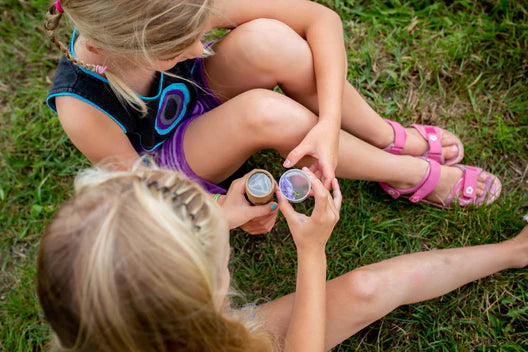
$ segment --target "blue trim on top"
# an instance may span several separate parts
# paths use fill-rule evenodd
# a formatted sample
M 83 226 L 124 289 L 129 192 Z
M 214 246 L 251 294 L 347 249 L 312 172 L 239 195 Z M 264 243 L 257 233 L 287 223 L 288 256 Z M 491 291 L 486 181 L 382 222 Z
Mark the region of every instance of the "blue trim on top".
M 160 97 L 161 93 L 162 93 L 162 89 L 164 77 L 164 72 L 161 71 L 160 74 L 158 89 L 158 93 L 154 96 L 150 97 L 139 95 L 140 98 L 144 100 L 154 100 Z
M 52 106 L 49 101 L 49 99 L 52 97 L 48 96 L 46 100 L 46 103 L 51 110 L 55 113 L 57 113 L 57 111 L 55 107 L 56 106 Z
M 155 121 L 154 126 L 157 132 L 161 135 L 166 135 L 182 120 L 185 115 L 190 98 L 190 94 L 188 89 L 186 85 L 178 82 L 168 85 L 163 91 L 163 95 L 159 102 L 157 115 Z M 172 90 L 177 90 L 183 93 L 184 99 L 182 103 L 182 109 L 177 118 L 171 123 L 169 127 L 162 129 L 158 127 L 158 121 L 160 118 L 160 114 L 164 112 L 161 109 L 167 95 L 167 92 Z
M 71 38 L 69 50 L 73 57 L 76 57 L 74 50 L 74 43 L 76 39 L 77 34 L 77 30 L 78 29 L 74 28 L 72 33 L 72 37 Z
M 158 88 L 158 93 L 151 97 L 143 96 L 138 94 L 138 97 L 143 100 L 152 100 L 157 99 L 160 95 L 162 91 L 163 82 L 164 78 L 164 73 L 160 71 L 160 76 Z M 108 84 L 110 84 L 108 80 L 102 76 L 84 68 L 80 66 L 78 66 L 83 72 L 96 78 Z M 74 45 L 76 38 L 77 34 L 77 30 L 75 27 L 72 33 L 72 38 L 70 42 L 70 52 L 73 57 L 77 59 L 74 49 Z
M 48 105 L 55 113 L 57 112 L 55 108 L 51 106 L 49 101 L 51 97 L 52 98 L 59 96 L 72 96 L 81 100 L 87 103 L 96 108 L 105 114 L 120 126 L 119 127 L 124 131 L 125 135 L 127 132 L 126 128 L 114 117 L 109 113 L 91 101 L 79 95 L 74 93 L 65 92 L 63 93 L 58 93 L 49 95 L 46 101 Z
M 165 140 L 162 141 L 158 143 L 153 147 L 150 149 L 145 148 L 142 143 L 142 137 L 138 132 L 134 132 L 132 133 L 138 136 L 139 136 L 139 142 L 144 151 L 148 152 L 152 152 L 165 142 Z

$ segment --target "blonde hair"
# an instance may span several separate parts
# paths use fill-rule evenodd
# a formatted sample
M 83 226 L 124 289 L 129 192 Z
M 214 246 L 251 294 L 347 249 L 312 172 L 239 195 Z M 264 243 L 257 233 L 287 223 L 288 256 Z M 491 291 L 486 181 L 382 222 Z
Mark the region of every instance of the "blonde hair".
M 90 170 L 83 173 L 76 181 L 76 195 L 60 208 L 43 236 L 38 255 L 37 292 L 46 317 L 56 334 L 56 351 L 91 351 L 269 351 L 275 349 L 273 340 L 263 328 L 252 322 L 238 318 L 229 309 L 219 310 L 215 305 L 219 288 L 218 247 L 220 231 L 226 230 L 217 207 L 212 200 L 199 186 L 182 175 L 171 171 L 143 169 L 129 172 Z
M 196 41 L 200 39 L 203 34 L 209 14 L 210 0 L 72 0 L 61 0 L 60 5 L 64 13 L 79 32 L 87 39 L 97 44 L 97 46 L 112 55 L 149 61 L 160 58 L 172 58 Z M 96 72 L 97 65 L 88 64 L 73 56 L 66 46 L 58 39 L 56 31 L 63 14 L 56 10 L 55 1 L 48 9 L 44 26 L 48 37 L 61 51 L 65 56 L 75 64 L 91 71 Z M 105 75 L 118 98 L 128 103 L 145 114 L 147 109 L 145 104 L 130 87 L 108 69 Z

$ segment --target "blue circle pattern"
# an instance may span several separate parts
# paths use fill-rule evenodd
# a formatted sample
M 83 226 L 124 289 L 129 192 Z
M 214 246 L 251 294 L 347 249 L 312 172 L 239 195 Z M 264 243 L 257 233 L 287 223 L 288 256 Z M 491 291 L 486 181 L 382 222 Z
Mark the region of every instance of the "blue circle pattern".
M 166 87 L 162 92 L 155 123 L 155 130 L 161 135 L 167 135 L 183 118 L 187 110 L 187 106 L 190 100 L 190 94 L 186 85 L 182 83 L 173 83 Z M 169 114 L 169 116 L 165 115 Z

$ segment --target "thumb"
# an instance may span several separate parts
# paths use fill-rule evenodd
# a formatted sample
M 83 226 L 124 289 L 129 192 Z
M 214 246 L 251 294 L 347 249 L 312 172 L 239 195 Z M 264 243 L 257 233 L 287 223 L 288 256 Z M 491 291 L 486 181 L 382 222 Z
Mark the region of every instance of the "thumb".
M 264 216 L 269 214 L 277 209 L 277 205 L 275 202 L 271 202 L 271 203 L 260 205 L 251 206 L 250 209 L 250 214 L 252 219 L 256 219 L 255 218 Z
M 298 146 L 291 151 L 286 158 L 286 159 L 283 164 L 284 168 L 289 168 L 295 165 L 301 159 L 305 156 L 307 152 L 306 148 L 301 147 L 303 146 Z
M 241 178 L 234 180 L 231 184 L 227 192 L 229 194 L 243 194 L 245 191 L 245 183 L 247 176 L 247 174 Z
M 287 221 L 290 222 L 297 214 L 288 200 L 281 194 L 278 186 L 276 186 L 276 190 L 275 191 L 279 206 L 279 208 L 282 212 Z

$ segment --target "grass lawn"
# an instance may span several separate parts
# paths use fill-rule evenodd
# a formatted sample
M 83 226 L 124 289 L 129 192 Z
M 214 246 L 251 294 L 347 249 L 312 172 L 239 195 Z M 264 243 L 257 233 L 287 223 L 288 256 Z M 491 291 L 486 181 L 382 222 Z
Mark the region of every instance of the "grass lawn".
M 515 0 L 391 1 L 328 0 L 323 2 L 341 14 L 345 31 L 349 64 L 348 78 L 381 115 L 407 124 L 415 122 L 442 125 L 456 133 L 466 145 L 465 163 L 477 165 L 499 175 L 503 183 L 503 195 L 495 204 L 477 209 L 440 210 L 427 205 L 413 205 L 406 201 L 393 201 L 376 184 L 362 181 L 342 181 L 344 200 L 340 221 L 327 245 L 329 278 L 335 277 L 360 266 L 414 251 L 492 243 L 510 238 L 522 228 L 522 216 L 528 210 L 528 2 Z M 45 37 L 42 28 L 47 0 L 0 0 L 0 151 L 0 351 L 38 351 L 44 349 L 49 340 L 49 329 L 38 306 L 34 290 L 35 256 L 41 232 L 57 208 L 71 194 L 73 177 L 79 169 L 89 164 L 64 135 L 56 117 L 44 103 L 60 55 Z M 400 308 L 357 334 L 334 350 L 343 351 L 528 351 L 528 273 L 525 269 L 505 271 L 465 286 L 441 298 Z M 238 287 L 251 300 L 264 297 L 274 298 L 294 290 L 296 252 L 282 216 L 269 235 L 249 236 L 238 230 L 232 233 L 234 277 Z M 282 172 L 280 156 L 266 150 L 250 160 L 250 165 L 268 169 L 276 176 Z M 308 211 L 311 204 L 300 206 Z

